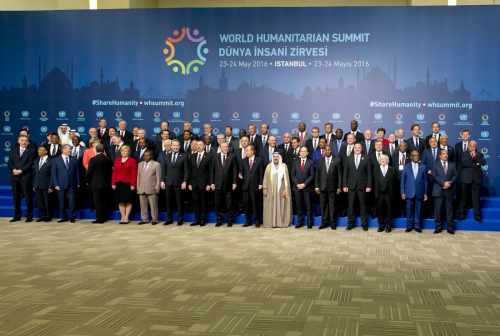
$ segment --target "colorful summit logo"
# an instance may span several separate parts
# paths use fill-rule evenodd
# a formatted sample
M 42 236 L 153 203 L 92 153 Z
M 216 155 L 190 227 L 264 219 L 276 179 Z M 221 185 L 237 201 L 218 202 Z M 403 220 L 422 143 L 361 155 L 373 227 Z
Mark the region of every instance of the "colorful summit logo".
M 184 27 L 179 30 L 174 30 L 171 36 L 167 37 L 165 41 L 166 47 L 163 48 L 163 52 L 167 66 L 171 68 L 173 72 L 187 76 L 192 72 L 197 73 L 207 60 L 206 55 L 208 54 L 209 50 L 204 36 L 200 36 L 200 33 L 198 29 L 192 29 L 188 27 Z M 183 41 L 187 37 L 188 42 L 196 45 L 196 55 L 187 61 L 178 59 L 176 53 L 176 45 Z

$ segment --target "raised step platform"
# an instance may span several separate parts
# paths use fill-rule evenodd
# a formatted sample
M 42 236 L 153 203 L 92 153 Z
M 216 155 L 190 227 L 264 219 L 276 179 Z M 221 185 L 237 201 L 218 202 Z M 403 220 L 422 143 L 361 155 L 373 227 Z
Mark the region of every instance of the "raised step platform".
M 473 219 L 472 211 L 469 211 L 466 220 L 457 221 L 457 230 L 486 231 L 500 231 L 500 197 L 482 198 L 482 211 L 483 219 L 480 223 Z M 12 217 L 14 212 L 10 188 L 9 186 L 0 186 L 0 217 Z M 83 219 L 95 219 L 95 213 L 89 209 L 78 211 L 78 218 Z M 406 228 L 406 218 L 396 218 L 394 221 L 394 228 Z M 423 223 L 424 229 L 434 229 L 434 219 L 425 219 Z M 338 227 L 345 227 L 347 224 L 347 217 L 338 217 Z M 236 219 L 235 224 L 243 224 L 245 221 L 244 215 L 240 214 Z M 215 223 L 216 220 L 215 213 L 211 212 L 208 217 L 208 223 Z M 375 218 L 369 220 L 369 227 L 378 227 L 378 220 Z M 194 214 L 188 213 L 185 217 L 186 222 L 190 222 L 194 220 Z M 111 215 L 111 219 L 119 220 L 119 211 L 114 211 Z M 322 220 L 318 215 L 315 219 L 315 226 L 319 226 Z M 136 210 L 131 218 L 138 221 L 139 215 Z M 165 213 L 160 213 L 160 219 L 165 220 Z M 35 218 L 37 215 L 37 211 L 35 208 Z M 25 211 L 25 205 L 23 204 L 23 211 Z M 359 218 L 357 222 L 359 226 Z

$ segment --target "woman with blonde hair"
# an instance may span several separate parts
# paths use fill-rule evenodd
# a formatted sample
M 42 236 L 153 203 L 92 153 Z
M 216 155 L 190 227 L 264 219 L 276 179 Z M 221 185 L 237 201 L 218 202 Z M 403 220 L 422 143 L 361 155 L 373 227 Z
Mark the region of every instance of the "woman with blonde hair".
M 131 155 L 131 151 L 129 145 L 123 145 L 120 150 L 121 157 L 115 158 L 112 175 L 112 188 L 115 192 L 115 197 L 119 207 L 121 217 L 120 224 L 128 224 L 137 183 L 137 162 Z

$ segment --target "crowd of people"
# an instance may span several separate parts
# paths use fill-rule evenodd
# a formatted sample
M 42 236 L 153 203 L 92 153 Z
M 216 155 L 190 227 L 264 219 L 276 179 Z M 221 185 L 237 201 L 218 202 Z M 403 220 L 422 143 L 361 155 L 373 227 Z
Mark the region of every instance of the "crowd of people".
M 167 121 L 160 123 L 160 133 L 149 138 L 143 128 L 135 127 L 129 130 L 125 120 L 121 120 L 116 127 L 109 127 L 105 119 L 99 119 L 98 126 L 88 129 L 88 140 L 82 141 L 79 134 L 65 124 L 47 135 L 46 141 L 37 146 L 30 139 L 29 129 L 21 129 L 10 155 L 8 165 L 11 177 L 15 211 L 11 222 L 21 221 L 21 200 L 25 197 L 27 205 L 26 222 L 33 221 L 34 195 L 39 215 L 38 221 L 50 221 L 58 208 L 59 222 L 76 221 L 78 209 L 88 206 L 85 202 L 90 198 L 96 214 L 95 223 L 104 223 L 109 219 L 110 209 L 119 208 L 121 224 L 127 224 L 135 203 L 140 207 L 140 224 L 159 224 L 159 211 L 166 211 L 165 225 L 176 223 L 182 226 L 186 210 L 193 210 L 196 219 L 190 225 L 206 225 L 208 212 L 214 209 L 216 213 L 216 226 L 232 226 L 238 213 L 245 212 L 245 226 L 286 227 L 292 224 L 292 214 L 296 214 L 295 226 L 312 228 L 318 201 L 321 218 L 320 228 L 336 229 L 338 216 L 348 216 L 347 230 L 355 228 L 358 212 L 363 230 L 368 230 L 368 217 L 378 217 L 378 231 L 391 232 L 395 216 L 407 216 L 407 231 L 422 232 L 422 218 L 432 216 L 435 220 L 435 234 L 445 229 L 452 235 L 455 231 L 455 219 L 464 219 L 470 203 L 473 207 L 475 220 L 481 221 L 480 195 L 485 158 L 472 138 L 470 130 L 464 129 L 460 132 L 460 141 L 451 146 L 447 133 L 441 131 L 439 122 L 432 123 L 431 132 L 423 138 L 420 124 L 412 124 L 408 138 L 402 128 L 389 134 L 382 128 L 360 131 L 356 120 L 351 121 L 350 130 L 346 132 L 329 122 L 309 130 L 304 122 L 299 123 L 294 134 L 284 132 L 279 145 L 276 136 L 270 134 L 269 124 L 250 124 L 235 137 L 232 126 L 225 126 L 224 131 L 214 136 L 211 124 L 204 124 L 202 134 L 194 134 L 191 122 L 184 122 L 181 134 L 174 134 Z

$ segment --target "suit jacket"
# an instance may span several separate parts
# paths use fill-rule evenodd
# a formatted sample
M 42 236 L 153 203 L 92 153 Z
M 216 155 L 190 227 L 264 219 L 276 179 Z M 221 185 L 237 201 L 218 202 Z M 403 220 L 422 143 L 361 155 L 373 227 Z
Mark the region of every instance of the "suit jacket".
M 307 147 L 309 155 L 308 155 L 311 160 L 313 156 L 313 152 L 315 151 L 315 149 L 313 145 L 313 138 L 310 138 L 306 140 L 305 145 Z M 319 139 L 320 139 L 319 137 L 317 138 L 316 149 L 319 148 Z
M 61 147 L 63 147 L 59 144 L 54 144 L 56 147 L 56 152 L 54 155 L 51 150 L 52 144 L 48 143 L 45 143 L 44 146 L 47 149 L 49 157 L 55 157 L 61 154 Z
M 39 157 L 34 161 L 33 166 L 33 188 L 43 189 L 48 190 L 51 186 L 51 160 L 48 155 L 42 167 L 39 166 L 41 157 Z
M 323 155 L 320 148 L 318 147 L 312 154 L 312 159 L 315 164 L 321 159 L 324 157 L 325 153 L 324 149 L 323 151 Z
M 397 173 L 394 167 L 389 166 L 385 176 L 382 174 L 382 170 L 380 165 L 378 165 L 373 168 L 374 185 L 374 189 L 375 199 L 383 195 L 394 195 L 396 185 Z
M 231 136 L 231 137 L 228 143 L 229 144 L 229 148 L 230 152 L 234 153 L 235 152 L 239 149 L 239 141 L 237 137 Z
M 457 164 L 457 168 L 460 170 L 462 162 L 462 157 L 465 152 L 463 150 L 463 141 L 461 141 L 455 144 L 454 152 L 455 156 L 455 161 Z M 469 142 L 470 144 L 470 141 Z
M 451 146 L 447 145 L 448 157 L 448 161 L 452 162 L 456 162 L 455 159 L 455 149 Z M 442 150 L 441 146 L 437 146 L 439 147 L 439 151 L 440 153 L 443 149 Z
M 433 137 L 433 134 L 432 133 L 428 135 L 425 138 L 425 146 L 426 148 L 430 148 L 429 140 Z M 439 132 L 436 140 L 438 141 L 438 147 L 439 145 L 439 140 L 441 135 Z
M 331 146 L 333 154 L 336 158 L 339 154 L 341 149 L 344 142 L 341 140 L 334 139 L 332 142 Z M 339 142 L 340 140 L 340 144 Z
M 198 167 L 196 163 L 198 157 L 198 153 L 190 157 L 189 166 L 188 182 L 193 188 L 196 187 L 203 189 L 205 189 L 207 185 L 209 185 L 210 180 L 211 158 L 210 154 L 204 153 L 201 161 Z
M 435 162 L 439 160 L 439 150 L 440 149 L 436 148 L 436 158 L 433 157 L 432 150 L 431 148 L 427 148 L 423 151 L 421 161 L 427 168 L 427 171 L 431 171 L 432 173 L 435 163 Z
M 138 166 L 137 175 L 137 193 L 140 194 L 152 195 L 153 194 L 158 194 L 160 190 L 160 184 L 162 176 L 161 168 L 160 163 L 151 159 L 148 163 L 144 161 L 140 162 Z M 147 169 L 144 168 L 148 165 Z
M 403 171 L 401 175 L 400 184 L 400 190 L 401 194 L 405 194 L 407 198 L 415 198 L 422 199 L 427 192 L 427 169 L 424 164 L 419 163 L 419 167 L 416 179 L 413 174 L 412 163 L 410 162 L 405 165 L 405 166 Z
M 12 149 L 9 154 L 8 167 L 11 173 L 13 169 L 21 169 L 22 173 L 19 175 L 11 175 L 12 180 L 17 180 L 26 177 L 31 178 L 33 173 L 33 163 L 36 157 L 36 150 L 29 146 L 25 150 L 22 156 L 20 156 L 20 147 L 17 143 Z
M 340 158 L 336 158 L 332 156 L 328 172 L 327 173 L 326 161 L 326 157 L 321 158 L 317 163 L 315 169 L 315 188 L 319 188 L 321 192 L 329 191 L 330 192 L 334 192 L 341 187 L 342 183 L 341 178 L 341 162 Z
M 254 141 L 252 141 L 252 138 L 249 134 L 248 136 L 250 140 L 250 144 L 254 146 L 255 151 L 255 155 L 260 155 L 260 152 L 262 148 L 262 140 L 259 134 L 256 134 L 254 137 Z
M 131 131 L 125 130 L 123 137 L 121 134 L 121 130 L 119 128 L 117 131 L 117 135 L 120 135 L 124 143 L 128 145 L 132 145 L 134 141 L 133 140 L 133 135 Z
M 348 157 L 344 165 L 343 170 L 343 176 L 342 180 L 345 188 L 346 186 L 351 191 L 359 190 L 363 191 L 367 188 L 372 188 L 372 172 L 370 160 L 365 156 L 362 155 L 359 164 L 358 169 L 356 169 L 355 162 L 355 155 L 353 154 Z
M 465 183 L 470 183 L 481 184 L 483 175 L 482 166 L 486 165 L 486 161 L 482 153 L 476 151 L 476 155 L 473 159 L 469 151 L 463 153 L 461 157 L 462 159 L 461 163 L 460 178 L 460 182 Z
M 264 171 L 264 165 L 261 159 L 254 154 L 254 159 L 252 168 L 250 169 L 249 161 L 248 157 L 243 160 L 241 169 L 242 179 L 242 191 L 252 191 L 254 192 L 258 190 L 258 186 L 262 185 L 263 181 Z
M 306 159 L 303 172 L 301 169 L 301 162 L 302 160 L 299 156 L 294 162 L 292 166 L 291 180 L 293 184 L 293 189 L 298 191 L 297 184 L 305 183 L 305 188 L 302 190 L 309 191 L 313 188 L 315 180 L 315 175 L 314 164 L 311 159 Z
M 216 190 L 231 191 L 232 189 L 232 185 L 236 184 L 238 171 L 238 166 L 234 155 L 230 153 L 226 154 L 226 157 L 223 164 L 221 163 L 222 153 L 220 153 L 213 156 L 211 166 L 210 183 L 215 185 Z
M 58 186 L 62 190 L 71 189 L 76 190 L 80 183 L 80 176 L 79 172 L 78 163 L 76 159 L 72 157 L 69 157 L 68 169 L 65 164 L 62 156 L 57 156 L 59 157 L 53 159 L 52 164 L 52 183 L 51 183 L 54 187 Z
M 188 180 L 189 167 L 188 162 L 188 155 L 181 153 L 177 153 L 177 158 L 175 162 L 172 162 L 172 159 L 175 153 L 172 152 L 167 155 L 165 159 L 162 163 L 162 179 L 167 186 L 171 186 L 180 187 L 183 182 L 187 182 Z
M 435 164 L 432 172 L 432 176 L 434 179 L 432 194 L 433 197 L 453 196 L 455 188 L 455 184 L 457 179 L 457 173 L 455 163 L 449 161 L 446 174 L 445 174 L 443 165 L 440 159 Z M 442 188 L 445 181 L 451 181 L 452 183 L 451 187 L 447 189 Z
M 398 147 L 395 142 L 394 145 L 394 147 L 392 152 L 391 153 L 391 148 L 390 143 L 385 145 L 384 144 L 383 150 L 388 154 L 392 161 L 392 159 L 393 155 L 398 151 Z
M 113 161 L 103 153 L 97 155 L 90 159 L 87 172 L 87 179 L 91 190 L 104 189 L 111 189 L 111 179 L 112 175 Z
M 366 140 L 364 140 L 361 142 L 363 149 L 363 154 L 367 156 L 371 154 L 374 150 L 375 140 L 370 140 L 370 143 L 368 147 L 367 144 Z
M 361 131 L 357 131 L 355 135 L 356 143 L 362 143 L 364 140 L 364 136 Z M 343 139 L 345 143 L 349 134 L 354 133 L 351 131 L 349 131 L 344 134 L 344 138 Z
M 347 161 L 348 156 L 347 155 L 347 150 L 348 144 L 345 142 L 344 142 L 341 147 L 339 151 L 337 156 L 339 156 L 340 157 L 342 161 L 342 166 L 343 164 L 344 166 Z M 351 149 L 350 156 L 353 154 L 353 149 Z
M 334 149 L 333 146 L 335 139 L 336 141 L 335 134 L 331 132 L 329 141 L 328 142 L 327 135 L 325 134 L 320 135 L 320 138 L 322 138 L 326 140 L 326 145 L 331 147 L 333 152 Z
M 392 161 L 393 165 L 398 173 L 398 175 L 401 173 L 399 169 L 400 161 L 401 160 L 403 160 L 403 153 L 398 150 L 393 154 Z M 410 163 L 410 156 L 406 151 L 405 154 L 402 168 L 404 169 L 404 167 L 409 161 Z
M 288 145 L 288 150 L 285 149 L 285 144 L 281 144 L 277 146 L 278 150 L 282 156 L 283 162 L 284 163 L 288 165 L 288 161 L 291 160 L 294 154 L 294 151 L 292 146 L 290 142 Z
M 191 149 L 191 144 L 192 140 L 191 139 L 187 140 L 180 139 L 180 152 L 183 153 L 189 153 Z M 187 146 L 187 149 L 185 149 L 185 146 Z
M 264 166 L 267 166 L 272 160 L 272 156 L 270 159 L 269 156 L 270 150 L 270 146 L 266 145 L 267 146 L 262 147 L 260 154 L 261 159 L 263 160 Z M 273 153 L 277 153 L 282 154 L 279 150 L 278 147 L 275 147 Z
M 380 165 L 378 161 L 377 154 L 377 153 L 374 149 L 368 156 L 369 159 L 372 166 L 372 169 L 376 169 L 375 168 Z M 388 164 L 392 166 L 392 158 L 389 154 L 389 153 L 384 150 L 382 150 L 382 154 L 387 155 L 389 158 L 389 162 Z
M 419 153 L 422 153 L 425 148 L 425 143 L 424 139 L 420 138 L 419 138 L 418 142 L 418 146 L 416 146 L 413 140 L 413 136 L 406 140 L 407 145 L 408 145 L 407 149 L 408 153 L 412 153 L 410 152 L 416 149 Z

